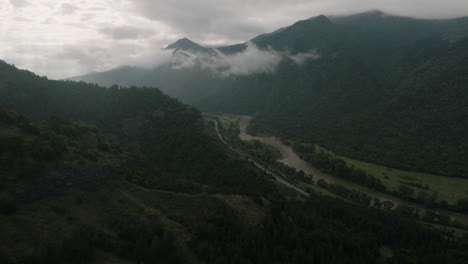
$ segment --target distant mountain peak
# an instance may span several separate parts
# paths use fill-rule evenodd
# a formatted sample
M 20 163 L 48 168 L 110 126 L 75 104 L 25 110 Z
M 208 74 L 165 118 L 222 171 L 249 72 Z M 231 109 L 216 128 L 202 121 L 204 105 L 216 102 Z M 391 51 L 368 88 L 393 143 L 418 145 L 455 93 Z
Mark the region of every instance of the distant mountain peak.
M 386 15 L 386 13 L 378 9 L 373 9 L 369 10 L 363 13 L 365 14 L 365 13 L 369 14 L 382 15 Z
M 180 39 L 179 39 L 174 43 L 169 46 L 174 45 L 199 45 L 189 39 L 185 37 Z
M 365 12 L 359 13 L 350 16 L 348 17 L 353 17 L 372 18 L 377 18 L 394 17 L 401 17 L 393 14 L 391 14 L 377 9 L 373 9 Z
M 194 42 L 187 38 L 182 38 L 164 48 L 167 50 L 178 50 L 189 51 L 202 52 L 206 52 L 210 50 Z
M 326 16 L 322 14 L 323 15 L 321 15 L 314 17 L 309 18 L 308 20 L 317 23 L 325 24 L 332 23 Z
M 320 15 L 318 16 L 312 17 L 308 19 L 298 21 L 291 26 L 286 28 L 287 29 L 295 28 L 300 27 L 304 27 L 317 26 L 321 27 L 322 26 L 332 25 L 334 23 L 324 15 Z
M 414 20 L 414 18 L 401 16 L 389 13 L 377 9 L 374 9 L 355 14 L 345 15 L 332 16 L 331 19 L 334 23 L 342 24 L 344 23 L 359 24 L 369 26 L 376 26 L 376 24 L 384 23 L 389 20 L 392 21 L 396 19 L 403 20 Z

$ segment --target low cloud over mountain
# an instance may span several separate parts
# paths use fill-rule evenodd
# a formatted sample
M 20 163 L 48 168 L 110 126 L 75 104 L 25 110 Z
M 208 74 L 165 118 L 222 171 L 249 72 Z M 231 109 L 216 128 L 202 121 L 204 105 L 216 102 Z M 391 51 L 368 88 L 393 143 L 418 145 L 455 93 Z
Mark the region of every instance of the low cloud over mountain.
M 468 1 L 452 0 L 443 1 L 427 0 L 416 0 L 412 1 L 394 0 L 385 1 L 357 0 L 313 1 L 305 0 L 239 1 L 223 0 L 219 1 L 209 0 L 194 1 L 128 0 L 115 1 L 105 0 L 70 0 L 66 1 L 44 0 L 39 1 L 25 0 L 0 1 L 0 43 L 0 58 L 23 68 L 27 68 L 52 78 L 62 78 L 94 71 L 105 71 L 126 64 L 147 64 L 148 58 L 153 58 L 155 51 L 185 35 L 206 46 L 220 46 L 242 42 L 262 33 L 269 32 L 299 20 L 323 14 L 348 14 L 378 8 L 388 13 L 415 17 L 442 18 L 464 16 L 468 7 Z M 70 47 L 81 50 L 83 54 L 90 54 L 94 62 L 75 57 L 76 53 L 72 53 L 69 57 L 64 57 Z
M 302 53 L 293 55 L 288 51 L 276 51 L 270 48 L 264 49 L 259 49 L 254 43 L 248 43 L 246 48 L 240 52 L 232 54 L 224 54 L 215 49 L 210 52 L 200 53 L 195 53 L 188 51 L 176 51 L 171 61 L 174 69 L 180 69 L 198 66 L 205 69 L 208 69 L 222 76 L 238 76 L 261 73 L 274 73 L 281 60 L 288 59 L 301 66 L 307 60 L 317 59 L 320 57 L 316 51 L 311 51 L 307 53 Z

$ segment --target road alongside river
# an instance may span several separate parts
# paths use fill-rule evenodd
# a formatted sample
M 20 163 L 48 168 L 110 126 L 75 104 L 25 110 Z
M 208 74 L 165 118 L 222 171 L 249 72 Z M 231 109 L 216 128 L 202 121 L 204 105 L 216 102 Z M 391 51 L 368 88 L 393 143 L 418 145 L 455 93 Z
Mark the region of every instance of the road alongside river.
M 233 147 L 225 141 L 218 128 L 218 121 L 214 119 L 209 119 L 214 122 L 214 127 L 219 139 L 232 150 L 237 153 L 242 157 L 246 158 L 253 164 L 258 168 L 262 170 L 266 173 L 274 178 L 281 184 L 286 187 L 291 189 L 303 195 L 308 196 L 309 196 L 309 194 L 300 188 L 280 177 L 269 170 L 260 164 L 256 161 L 250 158 L 244 153 L 240 150 L 237 149 Z
M 278 161 L 281 162 L 299 171 L 303 171 L 306 175 L 312 175 L 314 180 L 323 179 L 330 183 L 337 184 L 362 192 L 367 194 L 372 197 L 378 198 L 382 201 L 392 201 L 396 206 L 400 204 L 412 207 L 417 208 L 423 212 L 428 209 L 418 204 L 405 201 L 393 196 L 374 191 L 362 186 L 346 180 L 331 176 L 331 175 L 324 173 L 299 157 L 297 153 L 290 147 L 274 137 L 263 137 L 253 136 L 247 133 L 247 128 L 252 120 L 252 116 L 240 116 L 239 123 L 240 132 L 239 137 L 243 140 L 257 140 L 263 143 L 271 145 L 280 151 L 284 158 Z M 467 215 L 444 211 L 436 210 L 448 215 L 462 223 L 468 224 L 468 217 Z

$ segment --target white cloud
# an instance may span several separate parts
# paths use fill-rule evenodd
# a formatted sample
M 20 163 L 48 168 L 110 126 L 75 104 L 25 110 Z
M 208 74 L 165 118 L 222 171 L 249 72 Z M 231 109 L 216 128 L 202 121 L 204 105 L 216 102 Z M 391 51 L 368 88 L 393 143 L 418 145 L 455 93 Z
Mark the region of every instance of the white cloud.
M 250 43 L 245 51 L 229 56 L 219 53 L 215 56 L 202 62 L 203 66 L 223 75 L 246 75 L 260 73 L 271 73 L 275 71 L 278 65 L 282 61 L 282 56 L 272 49 L 262 50 L 259 49 L 254 45 Z
M 149 20 L 143 17 L 125 12 L 128 8 L 125 1 L 103 0 L 70 0 L 66 1 L 43 0 L 39 1 L 29 1 L 29 4 L 18 8 L 10 4 L 6 6 L 0 3 L 0 59 L 5 60 L 18 66 L 55 79 L 84 74 L 91 71 L 105 71 L 121 65 L 134 64 L 149 64 L 150 58 L 157 60 L 154 50 L 157 50 L 181 36 L 175 34 L 163 23 Z
M 174 69 L 180 69 L 198 66 L 209 70 L 222 76 L 238 76 L 262 73 L 274 73 L 282 60 L 287 59 L 291 59 L 295 64 L 302 65 L 308 60 L 314 60 L 320 57 L 315 50 L 307 53 L 301 53 L 292 55 L 289 51 L 276 51 L 270 48 L 266 49 L 259 49 L 254 43 L 248 43 L 247 48 L 242 52 L 229 55 L 226 55 L 219 52 L 214 53 L 192 53 L 184 51 L 179 51 L 174 54 L 171 61 Z
M 304 53 L 299 53 L 294 55 L 290 55 L 289 58 L 297 64 L 299 65 L 303 65 L 306 61 L 311 60 L 319 59 L 320 57 L 320 56 L 315 50 Z
M 100 33 L 111 36 L 112 38 L 117 40 L 126 39 L 137 39 L 146 38 L 152 36 L 154 33 L 154 31 L 150 29 L 133 27 L 131 26 L 121 26 L 117 27 L 108 27 L 100 29 Z
M 65 3 L 61 5 L 60 10 L 63 14 L 72 14 L 76 13 L 79 9 L 78 7 L 68 3 Z

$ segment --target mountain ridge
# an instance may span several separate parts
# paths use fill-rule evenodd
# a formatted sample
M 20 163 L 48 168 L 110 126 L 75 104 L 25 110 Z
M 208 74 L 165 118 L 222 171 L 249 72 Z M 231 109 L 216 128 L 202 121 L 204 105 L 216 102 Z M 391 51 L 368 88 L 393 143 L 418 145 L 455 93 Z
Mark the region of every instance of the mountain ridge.
M 252 165 L 252 159 L 241 158 L 222 143 L 209 121 L 202 119 L 200 111 L 164 94 L 159 89 L 115 86 L 107 88 L 82 82 L 54 81 L 0 62 L 0 185 L 0 262 L 8 264 L 33 263 L 61 264 L 66 263 L 169 263 L 173 264 L 224 263 L 415 263 L 465 263 L 467 258 L 466 246 L 468 237 L 455 234 L 464 230 L 439 228 L 441 223 L 452 224 L 449 216 L 429 209 L 421 218 L 416 209 L 400 206 L 394 210 L 392 202 L 373 199 L 366 194 L 331 183 L 323 196 L 320 183 L 307 190 L 309 197 L 299 197 L 277 186 L 268 172 Z M 265 93 L 272 100 L 262 107 L 274 114 L 284 110 L 285 116 L 258 114 L 257 128 L 264 117 L 289 122 L 290 128 L 301 129 L 297 117 L 318 120 L 313 114 L 321 108 L 340 113 L 341 109 L 325 108 L 345 100 L 361 101 L 351 91 L 372 91 L 369 87 L 311 86 L 304 90 L 295 79 L 311 72 L 324 79 L 316 70 L 325 67 L 325 72 L 334 68 L 326 68 L 325 60 L 318 60 L 300 66 L 288 61 L 278 69 L 278 76 L 265 74 L 229 80 L 236 90 L 224 89 L 231 93 L 250 91 L 260 95 L 242 94 L 260 105 Z M 426 81 L 420 83 L 422 88 L 440 78 L 423 72 L 438 70 L 433 65 L 444 64 L 445 56 L 413 73 Z M 273 169 L 304 184 L 314 183 L 311 178 L 277 163 Z M 186 86 L 193 89 L 195 80 L 205 86 L 207 82 L 201 73 L 195 71 Z M 346 65 L 333 64 L 338 68 L 363 70 L 363 65 L 345 60 Z M 452 67 L 464 62 L 465 57 L 457 57 L 440 74 L 459 74 L 450 72 Z M 223 106 L 245 108 L 242 101 L 228 102 L 224 97 L 217 97 Z M 253 146 L 255 157 L 269 154 L 259 142 Z M 294 132 L 305 135 L 306 130 L 291 131 L 279 126 L 280 138 Z M 237 126 L 225 126 L 226 135 L 237 137 Z M 305 109 L 290 109 L 303 104 L 317 107 L 310 112 Z M 450 55 L 455 57 L 464 51 L 463 46 L 452 50 Z M 398 101 L 405 104 L 410 94 L 404 94 Z M 466 75 L 461 75 L 454 83 L 461 83 Z M 164 74 L 169 74 L 174 69 L 166 68 Z M 410 82 L 402 90 L 409 92 Z M 266 124 L 275 129 L 276 122 Z M 462 228 L 460 224 L 453 220 L 453 225 Z M 351 107 L 347 113 L 356 114 Z M 340 99 L 340 92 L 348 93 Z M 314 84 L 322 82 L 311 78 Z M 329 90 L 338 92 L 330 95 Z
M 453 67 L 463 68 L 463 64 L 453 54 L 452 49 L 463 50 L 468 32 L 468 18 L 429 20 L 387 15 L 380 12 L 368 12 L 337 19 L 320 16 L 307 20 L 298 21 L 292 25 L 267 34 L 260 35 L 253 43 L 257 49 L 270 55 L 289 54 L 305 58 L 300 65 L 281 58 L 273 73 L 225 77 L 217 75 L 203 64 L 181 69 L 172 69 L 170 65 L 147 71 L 127 74 L 124 81 L 119 75 L 112 80 L 121 80 L 124 85 L 134 84 L 160 87 L 169 94 L 206 111 L 258 115 L 258 127 L 280 135 L 322 145 L 340 154 L 384 165 L 445 175 L 464 177 L 468 176 L 468 168 L 462 162 L 466 154 L 463 147 L 451 147 L 465 144 L 459 133 L 467 124 L 453 121 L 459 118 L 450 105 L 442 102 L 453 100 L 454 105 L 461 105 L 461 101 L 466 95 L 455 81 L 458 77 L 446 70 L 446 65 L 453 63 Z M 245 43 L 219 48 L 229 58 L 248 50 Z M 427 110 L 422 99 L 437 106 L 436 111 L 448 114 L 444 121 L 439 115 L 426 115 Z M 445 94 L 437 92 L 438 98 L 423 93 L 424 89 L 438 91 L 438 85 L 448 88 Z M 438 149 L 450 156 L 446 162 L 439 160 L 432 149 Z M 435 62 L 443 75 L 425 68 Z M 454 128 L 441 137 L 437 133 L 443 134 L 441 123 Z M 418 137 L 418 132 L 431 140 L 425 141 Z M 424 130 L 423 127 L 436 127 L 434 131 Z M 315 55 L 314 59 L 306 60 L 311 52 Z M 112 78 L 103 78 L 111 84 Z M 426 88 L 420 87 L 422 82 L 426 83 Z M 294 130 L 298 123 L 302 129 Z M 429 82 L 435 75 L 440 77 Z M 417 72 L 424 69 L 424 73 Z
M 196 43 L 185 37 L 184 37 L 169 45 L 165 48 L 163 49 L 168 50 L 174 50 L 174 52 L 177 52 L 178 50 L 196 52 L 200 52 L 202 53 L 207 52 L 211 49 L 202 46 Z
M 291 25 L 281 28 L 269 33 L 263 33 L 247 41 L 255 44 L 265 37 L 279 33 L 292 26 L 303 23 L 306 21 L 313 21 L 326 24 L 329 23 L 342 23 L 354 20 L 358 23 L 369 23 L 365 20 L 372 20 L 374 23 L 376 19 L 381 20 L 382 18 L 411 20 L 415 21 L 435 23 L 440 22 L 454 22 L 458 21 L 468 23 L 468 16 L 463 17 L 435 19 L 425 18 L 417 18 L 406 16 L 396 15 L 376 9 L 373 9 L 359 13 L 347 15 L 328 16 L 323 14 L 321 15 L 311 17 L 307 19 L 297 21 Z M 225 46 L 213 47 L 223 53 L 230 54 L 243 51 L 246 47 L 246 42 L 241 43 Z M 202 48 L 203 50 L 210 49 L 192 41 L 184 37 L 171 44 L 167 45 L 174 47 L 170 49 L 174 49 L 178 46 L 178 41 L 189 41 L 191 45 Z

